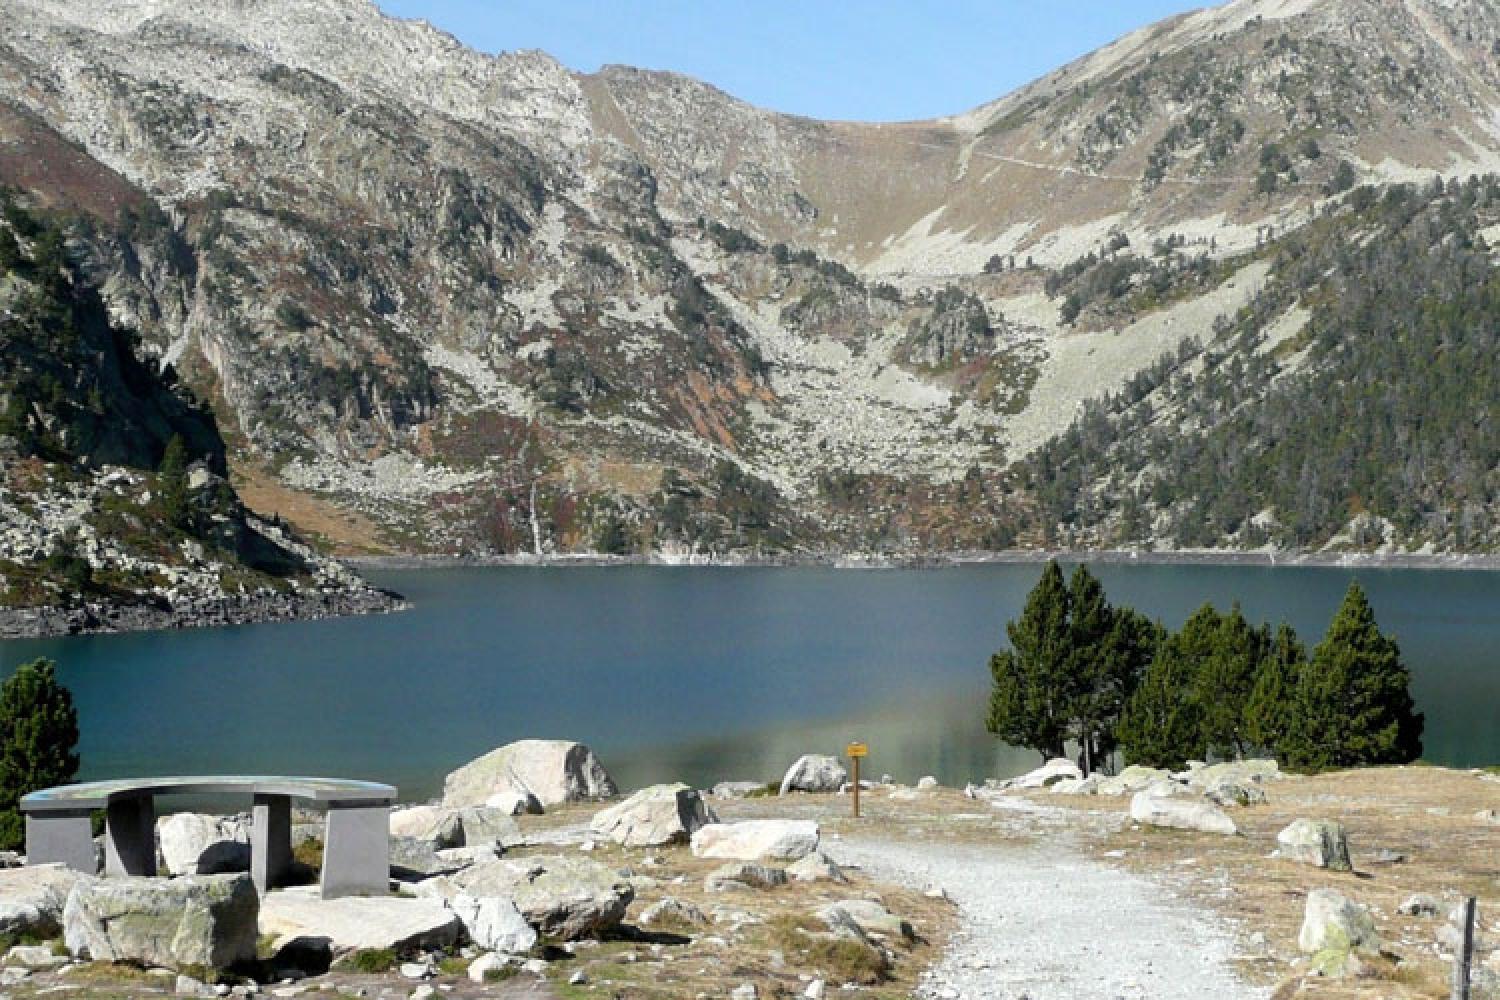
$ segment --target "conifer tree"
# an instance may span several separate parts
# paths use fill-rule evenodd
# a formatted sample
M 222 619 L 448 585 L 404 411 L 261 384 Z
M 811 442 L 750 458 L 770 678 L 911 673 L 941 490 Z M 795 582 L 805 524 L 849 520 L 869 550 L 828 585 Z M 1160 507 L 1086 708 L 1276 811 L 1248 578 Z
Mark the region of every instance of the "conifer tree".
M 1207 605 L 1184 626 L 1184 635 L 1195 643 L 1194 653 L 1200 658 L 1195 690 L 1200 703 L 1204 745 L 1208 752 L 1223 758 L 1244 758 L 1250 743 L 1245 728 L 1246 709 L 1260 664 L 1266 653 L 1262 634 L 1248 623 L 1236 602 L 1228 615 L 1220 616 Z
M 1167 636 L 1160 644 L 1138 687 L 1129 701 L 1119 727 L 1119 744 L 1125 763 L 1162 768 L 1178 768 L 1185 759 L 1200 754 L 1203 749 L 1201 709 L 1196 693 L 1198 666 L 1193 638 L 1179 633 Z
M 1421 756 L 1424 719 L 1415 709 L 1409 688 L 1410 675 L 1395 641 L 1381 633 L 1365 593 L 1358 583 L 1353 581 L 1327 633 L 1298 677 L 1286 739 L 1286 756 L 1289 766 L 1308 771 L 1361 766 L 1408 763 Z
M 1020 619 L 1006 624 L 1011 649 L 996 653 L 989 662 L 993 681 L 987 724 L 987 730 L 1013 745 L 1034 748 L 1046 759 L 1063 755 L 1068 723 L 1069 670 L 1073 663 L 1069 592 L 1058 564 L 1051 560 L 1028 598 Z
M 73 781 L 80 761 L 74 750 L 78 740 L 77 717 L 70 692 L 56 680 L 54 663 L 42 658 L 21 666 L 0 687 L 0 849 L 14 850 L 24 846 L 24 822 L 18 810 L 20 797 L 33 791 Z
M 1256 750 L 1281 757 L 1284 753 L 1296 689 L 1306 657 L 1305 649 L 1290 625 L 1282 623 L 1273 638 L 1265 637 L 1268 652 L 1261 660 L 1245 713 L 1245 730 L 1251 744 Z

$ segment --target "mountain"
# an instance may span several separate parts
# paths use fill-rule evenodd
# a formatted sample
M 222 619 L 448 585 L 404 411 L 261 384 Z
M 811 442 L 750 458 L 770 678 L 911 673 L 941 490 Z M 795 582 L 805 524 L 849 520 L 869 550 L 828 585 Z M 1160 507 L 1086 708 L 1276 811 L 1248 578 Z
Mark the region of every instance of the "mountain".
M 76 279 L 61 229 L 30 211 L 8 192 L 0 192 L 0 530 L 0 637 L 233 622 L 392 608 L 395 597 L 370 588 L 342 566 L 319 556 L 278 523 L 269 523 L 248 512 L 226 480 L 226 450 L 212 414 L 172 374 L 141 362 L 131 333 L 111 323 L 96 291 Z
M 144 351 L 209 401 L 225 430 L 234 480 L 247 498 L 349 552 L 920 552 L 1056 543 L 1215 547 L 1359 547 L 1348 527 L 1365 514 L 1403 523 L 1381 545 L 1493 550 L 1494 529 L 1458 534 L 1354 503 L 1340 475 L 1318 476 L 1317 529 L 1286 534 L 1246 532 L 1243 520 L 1287 521 L 1271 471 L 1210 530 L 1182 533 L 1164 515 L 1131 532 L 1078 512 L 1122 496 L 1109 477 L 1147 475 L 1149 462 L 1090 436 L 1102 454 L 1076 446 L 1081 426 L 1129 386 L 1197 375 L 1204 354 L 1259 357 L 1238 335 L 1246 311 L 1284 343 L 1302 336 L 1316 288 L 1285 263 L 1314 229 L 1331 243 L 1387 225 L 1348 205 L 1357 193 L 1500 169 L 1500 11 L 1483 0 L 1242 0 L 1145 28 L 994 103 L 944 120 L 887 124 L 818 122 L 757 109 L 690 78 L 618 67 L 576 75 L 539 52 L 481 55 L 425 24 L 388 18 L 364 0 L 0 0 L 0 180 L 75 218 L 71 240 L 118 323 L 140 331 Z M 1320 378 L 1323 354 L 1293 357 L 1238 402 L 1247 412 L 1278 404 L 1270 385 Z M 1154 475 L 1154 513 L 1190 511 L 1203 482 Z M 1456 457 L 1492 484 L 1491 432 Z M 1205 424 L 1157 417 L 1162 433 L 1204 438 Z M 1341 327 L 1344 353 L 1366 354 L 1363 327 Z M 1482 237 L 1484 205 L 1468 205 L 1468 234 Z M 1392 467 L 1412 459 L 1398 441 L 1379 459 Z M 1454 498 L 1438 489 L 1429 501 L 1457 517 Z M 1492 485 L 1463 501 L 1493 510 Z

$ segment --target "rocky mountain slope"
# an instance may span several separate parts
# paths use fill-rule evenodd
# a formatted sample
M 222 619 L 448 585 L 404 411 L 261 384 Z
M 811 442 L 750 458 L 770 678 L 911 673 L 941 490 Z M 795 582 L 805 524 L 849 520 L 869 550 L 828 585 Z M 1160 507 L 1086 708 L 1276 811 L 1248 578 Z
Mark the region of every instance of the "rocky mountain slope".
M 210 400 L 227 433 L 236 481 L 346 547 L 425 552 L 908 552 L 1031 544 L 1060 537 L 1054 509 L 1016 463 L 1070 427 L 1083 406 L 1218 335 L 1214 320 L 1251 306 L 1275 281 L 1272 250 L 1358 187 L 1500 169 L 1500 11 L 1482 0 L 1241 0 L 1142 30 L 995 103 L 946 120 L 881 125 L 819 122 L 761 111 L 690 78 L 619 68 L 574 75 L 541 53 L 478 54 L 426 25 L 386 18 L 368 0 L 100 0 L 0 0 L 0 178 L 78 216 L 73 236 L 116 319 L 140 331 L 145 349 Z M 1419 526 L 1392 543 L 1493 548 L 1493 534 L 1436 538 Z M 1195 538 L 1195 545 L 1248 545 L 1237 528 Z M 1297 545 L 1344 544 L 1326 529 Z M 1183 544 L 1181 537 L 1147 533 L 1144 544 Z
M 226 479 L 225 448 L 212 415 L 168 369 L 162 373 L 138 359 L 130 333 L 111 323 L 95 290 L 75 280 L 61 230 L 30 212 L 11 194 L 0 190 L 0 637 L 243 621 L 392 608 L 396 599 L 368 587 L 342 566 L 316 554 L 278 523 L 267 523 L 245 509 Z

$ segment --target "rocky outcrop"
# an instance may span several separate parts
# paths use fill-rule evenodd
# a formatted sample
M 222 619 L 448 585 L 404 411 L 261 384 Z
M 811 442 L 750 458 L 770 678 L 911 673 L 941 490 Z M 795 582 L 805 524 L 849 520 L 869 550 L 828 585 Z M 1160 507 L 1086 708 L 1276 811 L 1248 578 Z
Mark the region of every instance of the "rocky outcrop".
M 1217 806 L 1206 799 L 1184 797 L 1172 794 L 1160 784 L 1138 793 L 1132 797 L 1130 813 L 1132 820 L 1143 825 L 1226 835 L 1238 834 L 1238 830 L 1232 819 Z
M 821 851 L 813 851 L 803 858 L 789 865 L 787 869 L 789 875 L 795 880 L 801 882 L 809 882 L 828 881 L 838 883 L 847 883 L 848 879 L 838 864 Z
M 847 772 L 838 758 L 826 755 L 803 755 L 786 772 L 780 785 L 779 794 L 785 795 L 791 792 L 836 793 L 848 779 Z
M 1123 769 L 1118 775 L 1101 778 L 1098 785 L 1098 794 L 1106 796 L 1117 796 L 1132 795 L 1157 783 L 1170 780 L 1171 776 L 1167 770 L 1146 767 L 1139 765 L 1130 765 Z
M 696 905 L 670 897 L 664 897 L 646 908 L 640 915 L 639 922 L 643 927 L 700 927 L 709 924 L 709 918 Z
M 511 813 L 501 809 L 481 806 L 461 808 L 426 805 L 393 810 L 390 820 L 390 833 L 393 838 L 420 841 L 439 851 L 465 847 L 514 846 L 524 839 Z
M 691 851 L 696 857 L 755 861 L 763 860 L 796 861 L 806 857 L 817 849 L 820 837 L 818 824 L 812 821 L 798 820 L 753 820 L 736 823 L 706 825 L 691 836 Z
M 402 953 L 414 950 L 434 950 L 449 947 L 460 939 L 464 927 L 458 915 L 440 900 L 391 897 L 347 897 L 324 900 L 310 890 L 288 890 L 269 893 L 262 902 L 259 918 L 260 933 L 276 938 L 280 947 L 298 939 L 322 939 L 337 954 L 363 950 L 389 950 Z
M 882 938 L 892 943 L 914 940 L 916 935 L 913 927 L 909 922 L 893 914 L 878 902 L 866 899 L 848 899 L 829 904 L 817 910 L 817 916 L 829 925 L 830 929 L 836 929 L 852 921 L 866 937 Z
M 571 802 L 609 798 L 617 793 L 615 784 L 592 750 L 579 742 L 548 740 L 522 740 L 496 749 L 449 774 L 445 780 L 443 804 L 450 807 L 482 806 L 495 795 L 531 797 L 545 807 Z
M 627 799 L 596 814 L 589 825 L 592 832 L 627 847 L 658 846 L 674 843 L 687 843 L 697 830 L 717 820 L 704 804 L 699 793 L 685 784 L 655 785 L 641 790 Z
M 1347 835 L 1342 824 L 1332 821 L 1303 819 L 1296 820 L 1277 834 L 1279 855 L 1289 860 L 1334 871 L 1347 872 L 1352 870 Z
M 1026 790 L 1047 788 L 1058 782 L 1066 780 L 1078 781 L 1083 779 L 1081 769 L 1073 762 L 1064 758 L 1057 758 L 1048 761 L 1041 767 L 1013 779 L 1004 786 L 1011 789 Z
M 214 874 L 249 871 L 251 859 L 248 825 L 242 820 L 195 813 L 178 813 L 158 818 L 156 828 L 159 851 L 166 870 L 173 875 Z
M 64 941 L 73 955 L 86 956 L 96 961 L 125 962 L 175 969 L 203 968 L 223 969 L 255 958 L 260 901 L 252 881 L 247 875 L 188 876 L 169 880 L 149 878 L 82 878 L 75 884 L 66 902 L 63 918 Z

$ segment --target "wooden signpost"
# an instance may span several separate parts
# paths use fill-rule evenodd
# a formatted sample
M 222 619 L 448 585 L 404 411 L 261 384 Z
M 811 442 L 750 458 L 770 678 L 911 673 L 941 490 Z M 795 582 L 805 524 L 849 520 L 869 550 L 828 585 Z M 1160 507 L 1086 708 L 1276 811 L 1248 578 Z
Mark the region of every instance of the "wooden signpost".
M 860 817 L 860 762 L 862 758 L 868 755 L 868 747 L 863 742 L 853 741 L 846 748 L 846 755 L 850 758 L 852 765 L 852 793 L 853 815 L 856 819 Z

